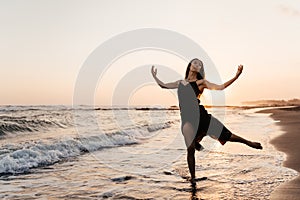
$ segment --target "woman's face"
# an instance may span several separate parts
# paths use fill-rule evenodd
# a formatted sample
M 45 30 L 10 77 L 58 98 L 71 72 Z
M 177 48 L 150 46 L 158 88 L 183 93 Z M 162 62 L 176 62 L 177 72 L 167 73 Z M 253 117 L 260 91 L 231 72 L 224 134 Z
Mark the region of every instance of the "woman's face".
M 200 72 L 200 70 L 203 66 L 203 64 L 200 60 L 196 59 L 194 59 L 191 64 L 190 70 L 196 72 Z

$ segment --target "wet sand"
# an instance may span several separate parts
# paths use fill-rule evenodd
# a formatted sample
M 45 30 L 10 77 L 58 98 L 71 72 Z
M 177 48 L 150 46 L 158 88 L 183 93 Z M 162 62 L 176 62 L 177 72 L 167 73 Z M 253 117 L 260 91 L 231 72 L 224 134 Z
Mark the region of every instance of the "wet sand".
M 291 168 L 299 172 L 300 172 L 300 106 L 296 107 L 290 108 L 282 108 L 266 110 L 259 112 L 268 113 L 272 113 L 271 117 L 278 122 L 282 129 L 285 133 L 273 139 L 271 142 L 278 150 L 283 152 L 287 154 L 287 157 L 283 164 L 286 167 Z M 300 195 L 300 175 L 298 177 L 289 182 L 285 183 L 281 185 L 272 192 L 271 197 L 272 200 L 285 200 L 283 199 L 294 200 L 299 199 Z

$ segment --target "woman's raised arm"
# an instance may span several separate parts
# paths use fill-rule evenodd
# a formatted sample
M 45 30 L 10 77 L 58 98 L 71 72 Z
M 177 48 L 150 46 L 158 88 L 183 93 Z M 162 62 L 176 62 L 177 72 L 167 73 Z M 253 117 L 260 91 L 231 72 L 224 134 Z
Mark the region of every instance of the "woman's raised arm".
M 231 79 L 223 84 L 219 85 L 218 84 L 210 83 L 209 81 L 205 80 L 204 82 L 205 88 L 213 90 L 222 90 L 226 88 L 234 82 L 239 77 L 243 70 L 243 65 L 239 65 L 238 68 L 237 72 L 234 78 Z
M 161 88 L 170 89 L 174 89 L 178 88 L 178 87 L 180 80 L 173 82 L 168 83 L 164 83 L 160 80 L 158 79 L 156 75 L 157 75 L 157 68 L 156 70 L 154 66 L 152 66 L 151 71 L 151 72 L 153 76 L 153 77 L 157 83 Z

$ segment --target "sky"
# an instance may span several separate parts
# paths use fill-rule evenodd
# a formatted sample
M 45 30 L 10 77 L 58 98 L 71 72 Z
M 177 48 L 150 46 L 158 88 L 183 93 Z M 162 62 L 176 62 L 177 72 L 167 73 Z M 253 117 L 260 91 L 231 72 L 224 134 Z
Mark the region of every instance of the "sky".
M 201 46 L 213 62 L 223 82 L 233 78 L 239 64 L 244 64 L 244 71 L 238 80 L 223 91 L 217 92 L 224 92 L 226 105 L 237 105 L 245 101 L 268 99 L 285 99 L 300 98 L 299 88 L 300 70 L 299 50 L 300 46 L 300 0 L 225 0 L 212 0 L 208 1 L 200 0 L 118 0 L 26 0 L 0 0 L 0 21 L 1 25 L 0 38 L 0 88 L 1 94 L 0 105 L 26 105 L 59 104 L 71 105 L 73 101 L 74 89 L 78 75 L 84 63 L 94 50 L 106 41 L 119 34 L 142 28 L 154 28 L 170 30 L 181 34 L 189 38 Z M 113 105 L 113 93 L 120 80 L 131 70 L 143 65 L 149 65 L 149 74 L 136 74 L 136 76 L 151 76 L 150 71 L 151 64 L 156 64 L 158 69 L 158 77 L 165 81 L 172 81 L 162 74 L 162 69 L 158 65 L 173 67 L 183 78 L 188 61 L 167 52 L 150 50 L 135 51 L 112 61 L 106 72 L 98 80 L 98 85 L 94 95 L 94 104 L 99 105 Z M 137 85 L 134 91 L 117 91 L 123 93 L 131 93 L 125 101 L 130 105 L 178 105 L 176 92 L 159 88 L 153 80 L 153 84 Z M 211 92 L 207 91 L 203 94 L 202 101 L 208 104 L 212 102 Z M 210 81 L 214 81 L 213 75 L 208 73 L 205 78 Z

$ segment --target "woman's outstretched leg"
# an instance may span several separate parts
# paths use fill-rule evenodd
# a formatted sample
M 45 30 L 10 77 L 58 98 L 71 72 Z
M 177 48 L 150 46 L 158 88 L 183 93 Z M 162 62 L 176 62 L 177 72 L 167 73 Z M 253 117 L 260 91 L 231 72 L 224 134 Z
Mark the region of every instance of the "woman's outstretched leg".
M 259 149 L 263 149 L 262 148 L 261 144 L 257 142 L 253 142 L 245 139 L 241 137 L 234 134 L 230 131 L 216 118 L 212 116 L 211 115 L 210 125 L 208 129 L 207 134 L 211 136 L 211 137 L 219 140 L 222 145 L 223 143 L 223 145 L 228 141 L 233 142 L 237 142 L 245 144 L 253 148 Z
M 253 148 L 259 149 L 263 149 L 262 148 L 261 144 L 257 142 L 253 142 L 245 139 L 241 137 L 234 134 L 231 134 L 231 137 L 229 139 L 230 142 L 239 142 L 247 145 Z

